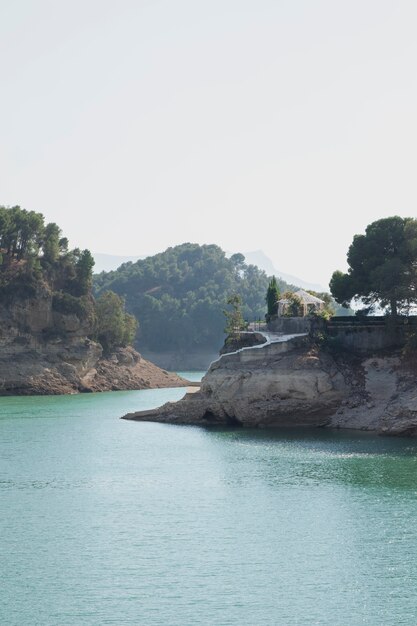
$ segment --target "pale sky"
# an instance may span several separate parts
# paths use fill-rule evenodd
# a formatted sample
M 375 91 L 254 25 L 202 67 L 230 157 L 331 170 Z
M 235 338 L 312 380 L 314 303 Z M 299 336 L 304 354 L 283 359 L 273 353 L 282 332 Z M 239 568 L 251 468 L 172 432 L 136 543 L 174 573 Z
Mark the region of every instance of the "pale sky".
M 229 252 L 262 249 L 282 271 L 326 285 L 334 269 L 346 269 L 346 251 L 355 233 L 363 232 L 369 222 L 391 215 L 417 216 L 417 1 L 409 0 L 0 0 L 0 203 L 43 212 L 47 220 L 58 222 L 73 246 L 120 255 L 147 255 L 183 242 L 216 243 Z

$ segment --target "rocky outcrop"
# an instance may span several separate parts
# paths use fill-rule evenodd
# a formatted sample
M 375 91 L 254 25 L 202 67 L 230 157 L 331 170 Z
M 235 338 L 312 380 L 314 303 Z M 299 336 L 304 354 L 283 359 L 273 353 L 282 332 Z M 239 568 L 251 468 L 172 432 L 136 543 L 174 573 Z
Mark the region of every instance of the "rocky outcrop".
M 0 303 L 0 395 L 55 394 L 126 389 L 141 389 L 155 387 L 185 386 L 187 382 L 174 374 L 169 374 L 145 360 L 132 348 L 119 348 L 112 355 L 104 356 L 101 345 L 87 337 L 91 332 L 91 318 L 87 315 L 78 317 L 75 313 L 66 314 L 53 309 L 51 291 L 44 285 L 40 285 L 35 297 L 24 299 L 20 298 Z
M 96 391 L 142 389 L 170 387 L 181 387 L 191 384 L 174 373 L 161 369 L 154 364 L 142 358 L 140 354 L 130 347 L 117 349 L 108 357 L 99 359 L 96 367 L 91 369 L 81 381 L 86 390 Z
M 226 354 L 237 351 L 243 348 L 252 347 L 258 345 L 264 345 L 267 341 L 266 337 L 260 332 L 250 332 L 244 331 L 236 335 L 229 335 L 226 339 L 223 346 L 220 350 L 220 355 Z
M 346 428 L 375 431 L 381 434 L 398 435 L 417 435 L 417 374 L 405 364 L 400 353 L 388 352 L 384 356 L 378 355 L 364 359 L 360 362 L 359 377 L 350 381 L 350 392 L 342 401 L 341 405 L 332 417 L 331 426 L 339 428 Z
M 212 425 L 232 425 L 250 427 L 312 426 L 319 427 L 348 428 L 375 431 L 385 434 L 417 434 L 417 380 L 415 374 L 405 369 L 399 355 L 394 353 L 365 358 L 348 355 L 333 356 L 314 345 L 307 336 L 245 349 L 233 354 L 226 354 L 213 364 L 203 379 L 200 391 L 194 394 L 188 394 L 177 403 L 169 403 L 158 409 L 126 415 L 125 419 L 146 420 L 183 424 Z

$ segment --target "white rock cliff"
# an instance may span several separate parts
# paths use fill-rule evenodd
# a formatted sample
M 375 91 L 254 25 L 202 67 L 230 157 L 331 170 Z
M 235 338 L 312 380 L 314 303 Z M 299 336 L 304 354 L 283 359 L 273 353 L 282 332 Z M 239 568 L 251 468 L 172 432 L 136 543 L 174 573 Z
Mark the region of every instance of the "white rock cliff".
M 158 409 L 126 415 L 126 419 L 154 421 L 182 424 L 215 425 L 229 425 L 253 427 L 314 426 L 367 430 L 388 434 L 417 435 L 417 382 L 415 374 L 405 369 L 398 354 L 362 358 L 345 355 L 334 356 L 314 344 L 308 337 L 304 336 L 241 350 L 235 353 L 226 354 L 212 364 L 202 382 L 200 391 L 187 395 L 177 403 L 169 403 Z

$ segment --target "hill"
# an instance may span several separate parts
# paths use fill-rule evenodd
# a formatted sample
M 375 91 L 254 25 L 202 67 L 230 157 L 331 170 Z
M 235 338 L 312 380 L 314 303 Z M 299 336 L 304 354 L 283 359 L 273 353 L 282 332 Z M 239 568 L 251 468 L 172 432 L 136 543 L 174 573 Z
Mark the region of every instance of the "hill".
M 216 245 L 203 245 L 184 243 L 156 255 L 122 265 L 118 270 L 94 276 L 94 288 L 98 295 L 109 288 L 125 299 L 127 310 L 139 320 L 140 328 L 137 345 L 140 350 L 159 352 L 209 350 L 217 352 L 223 343 L 225 320 L 223 313 L 229 294 L 236 293 L 241 296 L 243 304 L 243 317 L 248 320 L 265 319 L 265 296 L 268 284 L 267 274 L 254 265 L 246 264 L 244 256 L 238 253 L 228 258 L 223 250 Z M 289 288 L 288 284 L 279 279 L 279 287 L 283 291 Z

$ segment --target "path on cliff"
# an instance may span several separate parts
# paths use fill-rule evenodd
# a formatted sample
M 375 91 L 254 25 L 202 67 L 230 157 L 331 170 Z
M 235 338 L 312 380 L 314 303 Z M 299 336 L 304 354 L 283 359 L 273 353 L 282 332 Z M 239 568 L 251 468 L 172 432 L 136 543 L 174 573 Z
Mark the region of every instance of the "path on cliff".
M 261 349 L 273 343 L 285 342 L 298 337 L 306 336 L 308 333 L 287 334 L 270 332 L 269 331 L 257 330 L 256 333 L 264 337 L 266 341 L 263 343 L 251 346 L 247 346 L 237 349 L 237 350 L 220 355 L 219 358 L 212 362 L 210 365 L 210 368 L 213 363 L 216 363 L 221 360 L 223 356 L 240 353 L 246 350 Z M 240 335 L 249 334 L 253 334 L 253 331 L 242 331 Z
M 256 348 L 257 349 L 263 348 L 273 343 L 285 342 L 297 337 L 306 336 L 308 333 L 288 334 L 278 333 L 261 330 L 255 330 L 256 333 L 263 336 L 266 340 L 264 343 L 251 346 L 242 347 L 237 350 L 220 355 L 218 358 L 211 362 L 208 369 L 210 369 L 213 364 L 219 362 L 224 355 L 236 354 L 243 351 Z M 187 387 L 187 393 L 194 393 L 200 390 L 200 384 L 196 384 L 192 387 Z M 253 334 L 253 331 L 242 331 L 241 334 Z
M 267 342 L 257 347 L 262 347 L 272 343 L 284 342 L 300 336 L 305 336 L 309 333 L 286 334 L 263 331 L 257 331 L 266 338 Z

